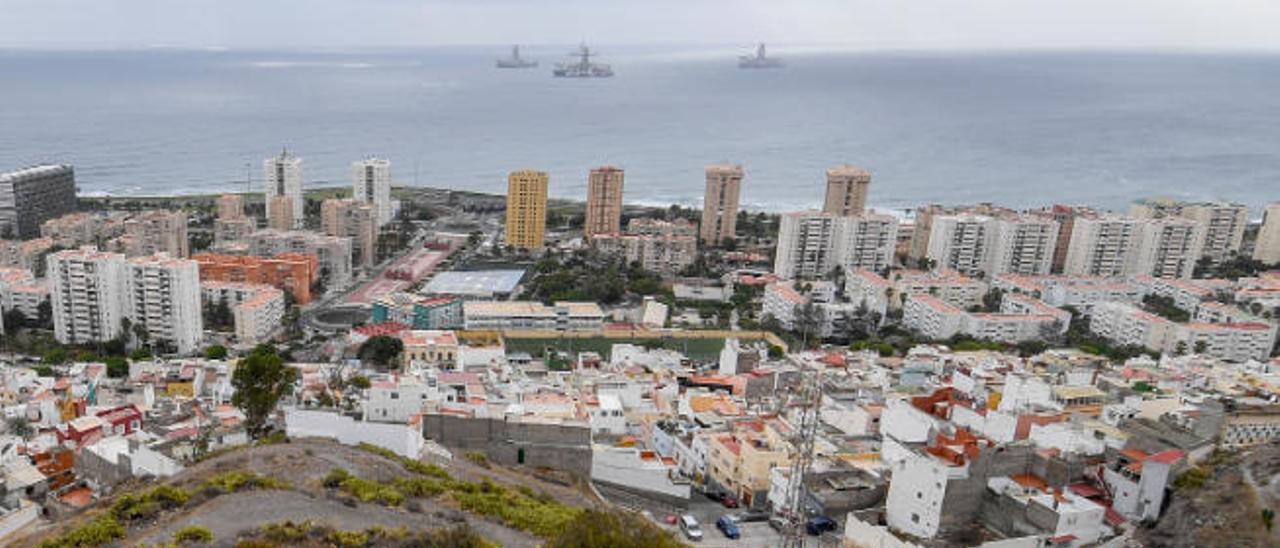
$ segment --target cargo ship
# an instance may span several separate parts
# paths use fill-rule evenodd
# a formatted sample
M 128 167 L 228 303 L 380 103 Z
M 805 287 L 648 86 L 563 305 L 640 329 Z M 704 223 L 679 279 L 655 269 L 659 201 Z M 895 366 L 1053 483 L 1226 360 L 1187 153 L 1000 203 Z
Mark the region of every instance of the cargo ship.
M 578 58 L 577 62 L 558 63 L 552 74 L 556 77 L 579 78 L 612 77 L 614 74 L 611 67 L 606 64 L 591 62 L 592 53 L 586 45 L 582 44 L 577 51 L 569 54 Z
M 766 48 L 763 43 L 758 45 L 754 55 L 743 55 L 739 57 L 739 68 L 749 69 L 762 68 L 778 68 L 783 66 L 782 60 L 778 58 L 771 58 L 766 55 Z
M 496 60 L 496 68 L 514 68 L 518 69 L 527 68 L 533 68 L 538 66 L 538 62 L 524 59 L 520 57 L 519 48 L 518 44 L 512 47 L 511 57 L 503 59 Z

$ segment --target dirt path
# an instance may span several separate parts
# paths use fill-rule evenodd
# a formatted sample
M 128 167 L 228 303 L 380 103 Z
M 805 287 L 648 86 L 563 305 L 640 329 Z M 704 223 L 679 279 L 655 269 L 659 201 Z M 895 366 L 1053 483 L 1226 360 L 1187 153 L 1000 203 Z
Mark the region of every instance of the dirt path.
M 234 546 L 236 537 L 267 523 L 288 521 L 299 522 L 310 520 L 331 525 L 342 530 L 359 530 L 378 525 L 394 528 L 404 527 L 413 530 L 433 529 L 456 524 L 455 518 L 464 520 L 485 537 L 507 547 L 534 547 L 539 541 L 532 536 L 425 502 L 422 513 L 413 513 L 372 504 L 360 504 L 353 509 L 337 501 L 294 491 L 257 491 L 219 497 L 191 511 L 131 536 L 131 545 L 153 545 L 171 540 L 176 531 L 189 525 L 204 525 L 214 533 L 216 546 Z

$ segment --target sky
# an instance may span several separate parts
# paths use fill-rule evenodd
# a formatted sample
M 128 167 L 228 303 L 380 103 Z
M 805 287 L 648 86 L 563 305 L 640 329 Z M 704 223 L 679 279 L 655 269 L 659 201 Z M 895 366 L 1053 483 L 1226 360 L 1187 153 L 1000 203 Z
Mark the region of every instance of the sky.
M 1275 0 L 0 0 L 0 48 L 101 49 L 151 47 L 328 49 L 524 43 L 535 44 L 591 43 L 641 45 L 748 44 L 764 40 L 772 45 L 868 49 L 1079 49 L 1280 50 L 1280 3 Z

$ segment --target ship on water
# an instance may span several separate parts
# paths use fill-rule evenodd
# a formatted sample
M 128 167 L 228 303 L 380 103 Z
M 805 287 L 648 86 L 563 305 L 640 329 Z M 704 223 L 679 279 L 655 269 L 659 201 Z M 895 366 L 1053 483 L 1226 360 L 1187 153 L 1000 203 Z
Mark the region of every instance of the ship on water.
M 500 59 L 496 60 L 496 68 L 514 68 L 518 69 L 538 67 L 538 61 L 527 60 L 520 57 L 519 49 L 519 45 L 512 45 L 511 58 Z
M 614 74 L 610 65 L 592 62 L 591 57 L 592 53 L 584 43 L 580 45 L 578 51 L 568 54 L 579 59 L 575 62 L 558 63 L 552 74 L 556 77 L 582 78 L 603 77 L 612 77 Z
M 782 60 L 775 57 L 768 57 L 766 54 L 766 46 L 762 43 L 757 46 L 756 51 L 754 55 L 743 55 L 739 57 L 739 68 L 749 69 L 762 68 L 778 68 L 783 66 Z

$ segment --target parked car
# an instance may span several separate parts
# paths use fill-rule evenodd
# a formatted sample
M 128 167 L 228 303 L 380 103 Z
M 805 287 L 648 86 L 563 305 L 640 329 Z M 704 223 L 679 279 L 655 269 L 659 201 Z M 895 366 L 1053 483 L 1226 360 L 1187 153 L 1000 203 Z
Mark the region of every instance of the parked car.
M 740 523 L 759 522 L 767 521 L 771 516 L 768 512 L 760 510 L 745 510 L 734 515 L 735 520 Z
M 726 515 L 719 518 L 716 523 L 716 527 L 729 539 L 738 539 L 741 535 L 740 530 L 736 521 L 731 515 Z
M 695 517 L 689 514 L 680 515 L 679 526 L 681 530 L 690 541 L 700 541 L 704 537 L 699 523 Z
M 725 494 L 719 501 L 725 508 L 735 509 L 740 507 L 738 500 L 733 495 Z
M 836 530 L 837 526 L 836 522 L 830 518 L 825 516 L 817 516 L 809 520 L 806 524 L 806 532 L 812 536 L 819 536 L 827 532 Z
M 779 532 L 784 532 L 789 527 L 789 523 L 787 519 L 778 515 L 774 515 L 768 518 L 768 520 L 770 527 Z

